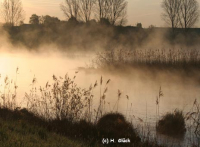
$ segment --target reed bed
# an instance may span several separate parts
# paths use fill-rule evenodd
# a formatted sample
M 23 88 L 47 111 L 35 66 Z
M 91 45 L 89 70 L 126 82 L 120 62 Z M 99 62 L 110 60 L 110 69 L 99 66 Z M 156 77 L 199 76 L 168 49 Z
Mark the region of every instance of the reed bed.
M 196 49 L 185 50 L 183 49 L 137 49 L 133 50 L 121 49 L 114 49 L 116 50 L 104 51 L 106 52 L 97 53 L 95 58 L 92 61 L 91 67 L 92 66 L 96 68 L 103 68 L 111 66 L 127 65 L 136 66 L 142 66 L 142 65 L 146 66 L 161 67 L 165 68 L 170 67 L 184 67 L 182 68 L 189 67 L 198 67 L 199 69 L 200 61 L 200 55 L 198 50 Z

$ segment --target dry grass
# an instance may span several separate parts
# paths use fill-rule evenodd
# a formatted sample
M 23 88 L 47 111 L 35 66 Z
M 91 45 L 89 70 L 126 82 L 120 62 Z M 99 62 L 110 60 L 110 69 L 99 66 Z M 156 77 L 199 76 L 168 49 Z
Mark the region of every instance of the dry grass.
M 80 89 L 75 82 L 76 74 L 72 79 L 67 76 L 69 75 L 65 75 L 65 78 L 60 77 L 58 78 L 54 75 L 53 74 L 53 79 L 54 83 L 50 85 L 47 81 L 45 88 L 40 87 L 40 94 L 37 93 L 37 89 L 34 84 L 35 78 L 33 79 L 32 86 L 30 93 L 25 95 L 27 102 L 27 106 L 28 110 L 48 119 L 52 119 L 54 118 L 62 120 L 63 119 L 68 119 L 73 121 L 80 120 L 80 119 L 83 115 L 87 115 L 82 112 L 82 111 L 88 107 L 88 111 L 84 112 L 90 114 L 90 109 L 91 103 L 93 96 L 91 93 L 93 86 L 88 89 Z
M 4 79 L 4 83 L 2 84 L 5 84 L 0 86 L 4 88 L 0 90 L 0 98 L 1 96 L 0 102 L 0 106 L 3 107 L 8 108 L 14 110 L 16 108 L 17 108 L 16 100 L 17 94 L 17 87 L 18 89 L 17 82 L 18 69 L 19 70 L 17 67 L 16 72 L 16 76 L 15 80 L 11 79 L 10 80 L 8 76 L 7 75 Z M 1 76 L 0 74 L 0 78 L 2 78 Z
M 141 49 L 130 50 L 122 49 L 117 49 L 115 50 L 107 51 L 100 53 L 97 54 L 95 59 L 92 62 L 92 66 L 96 68 L 104 68 L 112 66 L 126 65 L 137 66 L 150 66 L 162 68 L 175 67 L 187 68 L 188 67 L 194 67 L 198 68 L 200 64 L 200 56 L 199 51 L 195 49 L 191 50 L 187 50 L 179 49 L 180 50 L 174 49 L 167 49 L 169 50 L 161 49 L 145 49 L 147 50 Z
M 191 121 L 192 122 L 191 124 L 194 129 L 195 130 L 193 130 L 195 134 L 199 139 L 200 137 L 200 105 L 197 100 L 198 99 L 195 99 L 193 105 L 192 110 L 191 108 L 191 112 L 188 112 L 185 117 L 185 118 L 187 121 Z

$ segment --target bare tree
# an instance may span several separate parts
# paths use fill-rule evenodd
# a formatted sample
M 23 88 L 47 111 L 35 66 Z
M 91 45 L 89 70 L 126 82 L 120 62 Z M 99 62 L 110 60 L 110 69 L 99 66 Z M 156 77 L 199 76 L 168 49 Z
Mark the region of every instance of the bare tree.
M 77 20 L 79 19 L 80 7 L 79 0 L 65 0 L 65 2 L 61 4 L 61 9 L 64 13 L 67 18 L 67 19 L 74 18 Z
M 123 25 L 126 21 L 127 6 L 127 2 L 124 0 L 110 0 L 111 5 L 110 3 L 110 5 L 111 7 L 109 19 L 111 23 L 111 24 L 116 25 Z
M 91 17 L 95 3 L 96 3 L 96 0 L 80 0 L 80 17 L 83 21 L 88 22 L 91 18 Z
M 195 0 L 183 0 L 181 1 L 180 14 L 180 23 L 181 27 L 186 29 L 189 28 L 193 27 L 196 22 L 198 21 L 199 17 L 199 6 L 197 1 Z
M 111 6 L 110 3 L 111 5 L 110 1 L 112 0 L 97 0 L 96 10 L 97 12 L 97 16 L 99 20 L 104 19 L 102 18 L 107 19 L 108 19 L 110 11 Z
M 2 13 L 1 13 L 3 17 L 3 18 L 5 21 L 5 23 L 12 26 L 19 25 L 19 23 L 25 19 L 25 13 L 23 9 L 21 0 L 4 0 L 2 3 Z
M 175 27 L 176 29 L 179 25 L 180 20 L 179 13 L 180 15 L 181 0 L 163 0 L 162 4 L 161 5 L 163 9 L 164 13 L 163 11 L 162 17 L 165 22 L 170 25 L 171 25 L 172 29 L 174 30 Z
M 99 20 L 104 19 L 108 19 L 111 24 L 114 25 L 121 25 L 125 23 L 126 21 L 127 2 L 126 0 L 97 0 L 97 13 Z

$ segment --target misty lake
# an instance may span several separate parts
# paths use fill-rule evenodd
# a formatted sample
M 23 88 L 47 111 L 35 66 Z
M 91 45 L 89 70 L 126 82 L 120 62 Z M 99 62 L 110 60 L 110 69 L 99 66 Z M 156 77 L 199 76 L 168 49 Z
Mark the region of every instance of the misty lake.
M 119 112 L 123 113 L 130 121 L 136 122 L 141 125 L 147 121 L 151 126 L 155 126 L 156 118 L 156 99 L 160 88 L 160 86 L 164 95 L 161 99 L 160 104 L 160 117 L 167 112 L 172 112 L 176 109 L 179 109 L 186 113 L 191 109 L 195 99 L 200 100 L 200 96 L 198 79 L 194 79 L 190 77 L 184 76 L 181 74 L 163 71 L 156 73 L 148 73 L 148 71 L 136 69 L 131 69 L 126 73 L 118 73 L 118 71 L 102 71 L 95 72 L 95 70 L 79 70 L 75 82 L 82 88 L 87 88 L 96 81 L 100 81 L 101 75 L 103 78 L 103 84 L 109 79 L 112 81 L 108 84 L 108 91 L 106 95 L 106 104 L 105 111 L 117 111 L 113 108 L 117 100 L 118 89 L 122 92 L 122 95 L 119 102 Z M 22 52 L 20 53 L 0 53 L 0 71 L 1 77 L 0 82 L 3 83 L 6 76 L 14 80 L 16 79 L 16 69 L 18 66 L 19 70 L 17 76 L 17 87 L 18 85 L 17 94 L 18 102 L 23 104 L 25 92 L 29 92 L 31 88 L 31 83 L 34 77 L 36 77 L 36 87 L 45 87 L 46 81 L 53 82 L 52 75 L 64 77 L 67 72 L 71 78 L 80 67 L 85 67 L 90 61 L 93 55 L 66 55 L 58 52 L 52 53 L 40 53 L 42 54 Z M 93 109 L 97 108 L 99 103 L 99 94 L 100 88 L 97 86 L 93 92 L 94 96 Z M 1 90 L 4 88 L 1 84 Z M 129 100 L 126 98 L 128 94 Z

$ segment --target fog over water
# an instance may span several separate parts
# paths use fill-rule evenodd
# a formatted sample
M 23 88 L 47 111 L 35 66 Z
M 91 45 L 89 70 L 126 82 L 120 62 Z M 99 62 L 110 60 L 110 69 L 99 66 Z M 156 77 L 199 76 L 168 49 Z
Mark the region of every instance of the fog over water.
M 102 75 L 104 84 L 108 79 L 112 79 L 108 86 L 108 91 L 106 95 L 106 103 L 111 103 L 106 105 L 106 110 L 108 111 L 112 110 L 117 100 L 117 93 L 119 89 L 122 93 L 119 105 L 119 109 L 122 113 L 127 114 L 134 115 L 143 119 L 145 119 L 147 114 L 148 118 L 154 117 L 156 109 L 156 98 L 158 95 L 160 85 L 165 97 L 161 97 L 160 108 L 161 114 L 171 111 L 173 111 L 178 108 L 187 112 L 191 107 L 194 100 L 200 96 L 199 89 L 198 80 L 188 77 L 183 77 L 175 73 L 162 71 L 158 73 L 150 73 L 147 71 L 140 69 L 131 69 L 126 73 L 117 73 L 117 71 L 88 71 L 80 70 L 76 77 L 75 82 L 82 88 L 87 88 L 97 80 L 99 82 Z M 16 69 L 18 66 L 19 70 L 17 76 L 18 96 L 18 100 L 24 97 L 25 92 L 29 92 L 33 78 L 36 77 L 36 87 L 44 87 L 47 81 L 53 84 L 52 75 L 64 77 L 67 72 L 72 79 L 79 67 L 86 67 L 90 62 L 92 55 L 84 56 L 63 55 L 63 54 L 58 52 L 53 54 L 48 52 L 47 54 L 39 53 L 41 54 L 24 52 L 14 53 L 4 53 L 6 52 L 0 54 L 0 63 L 1 83 L 3 82 L 5 77 L 7 76 L 15 81 L 16 77 Z M 96 87 L 94 91 L 94 101 L 93 108 L 97 107 L 99 102 L 99 95 L 100 87 Z M 127 101 L 126 95 L 129 95 L 129 101 Z M 128 104 L 128 110 L 127 107 L 127 102 Z

